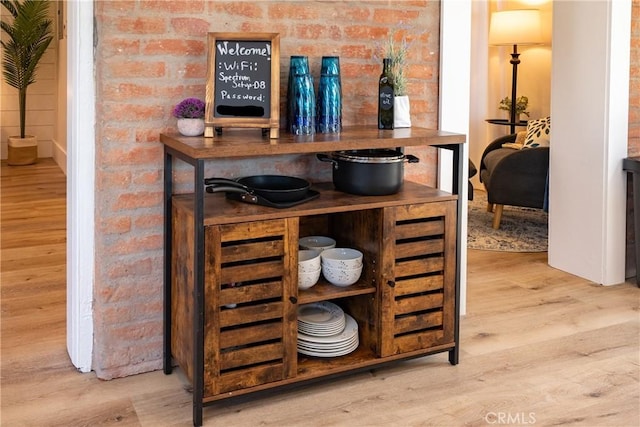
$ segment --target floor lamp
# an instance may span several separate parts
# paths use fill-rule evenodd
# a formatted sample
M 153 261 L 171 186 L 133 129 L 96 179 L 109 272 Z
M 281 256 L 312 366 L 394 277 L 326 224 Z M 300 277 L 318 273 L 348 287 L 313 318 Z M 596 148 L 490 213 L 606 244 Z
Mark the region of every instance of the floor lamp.
M 519 55 L 517 48 L 518 45 L 527 45 L 542 44 L 541 20 L 539 10 L 533 9 L 527 9 L 525 10 L 512 10 L 493 12 L 491 16 L 489 36 L 489 44 L 495 46 L 513 45 L 513 52 L 511 53 L 512 75 L 512 84 L 510 117 L 511 133 L 514 133 L 516 122 L 517 78 L 517 67 L 520 62 Z

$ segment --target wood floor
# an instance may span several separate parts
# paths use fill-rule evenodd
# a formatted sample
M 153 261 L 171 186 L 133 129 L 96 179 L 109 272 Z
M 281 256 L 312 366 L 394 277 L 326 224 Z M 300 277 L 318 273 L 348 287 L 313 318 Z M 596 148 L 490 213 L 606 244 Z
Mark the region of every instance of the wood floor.
M 470 251 L 468 270 L 468 313 L 461 322 L 461 363 L 456 366 L 449 365 L 446 353 L 301 387 L 238 400 L 219 402 L 205 409 L 204 421 L 207 426 L 466 426 L 505 425 L 640 426 L 640 291 L 632 282 L 604 288 L 546 266 L 546 253 L 523 254 Z M 191 397 L 181 375 L 155 372 L 105 382 L 97 379 L 93 373 L 77 373 L 68 359 L 65 341 L 65 177 L 51 160 L 41 160 L 37 165 L 24 167 L 1 166 L 1 391 L 0 426 L 191 426 Z

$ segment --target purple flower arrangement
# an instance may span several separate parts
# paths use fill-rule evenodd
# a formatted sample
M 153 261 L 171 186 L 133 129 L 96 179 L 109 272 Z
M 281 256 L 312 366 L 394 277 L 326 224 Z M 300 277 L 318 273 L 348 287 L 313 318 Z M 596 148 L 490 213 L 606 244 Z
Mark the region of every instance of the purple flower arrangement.
M 179 118 L 204 118 L 205 114 L 205 103 L 199 99 L 195 98 L 186 98 L 174 107 L 173 113 L 174 117 Z

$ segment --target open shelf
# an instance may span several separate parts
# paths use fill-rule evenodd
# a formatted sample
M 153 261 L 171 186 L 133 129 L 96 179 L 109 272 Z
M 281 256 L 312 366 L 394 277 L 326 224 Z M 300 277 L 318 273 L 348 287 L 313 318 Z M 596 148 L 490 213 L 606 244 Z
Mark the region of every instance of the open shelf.
M 164 133 L 159 136 L 161 141 L 166 147 L 193 159 L 240 158 L 328 152 L 339 150 L 367 149 L 414 146 L 437 146 L 451 144 L 461 144 L 465 142 L 464 135 L 433 129 L 415 127 L 390 130 L 382 130 L 369 126 L 344 126 L 340 133 L 304 135 L 297 135 L 281 132 L 278 139 L 261 138 L 258 129 L 226 129 L 221 137 L 212 138 L 194 137 L 185 137 L 175 133 Z
M 373 351 L 368 348 L 361 343 L 359 347 L 353 352 L 343 356 L 333 357 L 318 357 L 308 356 L 298 353 L 298 364 L 297 377 L 317 377 L 326 375 L 334 372 L 338 372 L 346 370 L 352 370 L 354 366 L 365 365 L 369 362 L 377 358 Z
M 374 285 L 360 281 L 348 287 L 339 287 L 331 284 L 321 277 L 318 283 L 311 288 L 306 290 L 299 290 L 298 297 L 298 303 L 303 304 L 360 295 L 375 293 L 377 288 Z
M 320 193 L 320 197 L 293 207 L 281 209 L 242 202 L 227 199 L 222 193 L 206 194 L 204 198 L 204 226 L 213 225 L 286 218 L 370 209 L 419 203 L 425 203 L 458 199 L 456 195 L 424 185 L 409 181 L 405 181 L 401 190 L 396 194 L 381 196 L 362 196 L 345 193 L 335 190 L 333 184 L 328 182 L 312 184 L 312 188 Z M 172 200 L 175 205 L 193 211 L 194 198 L 192 193 L 172 196 Z

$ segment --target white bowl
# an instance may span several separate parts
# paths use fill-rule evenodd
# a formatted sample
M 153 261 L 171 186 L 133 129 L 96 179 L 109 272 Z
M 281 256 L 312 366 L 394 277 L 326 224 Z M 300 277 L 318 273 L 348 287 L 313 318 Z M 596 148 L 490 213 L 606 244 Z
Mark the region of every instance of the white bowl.
M 311 249 L 312 250 L 299 250 L 298 255 L 298 264 L 299 272 L 304 273 L 314 272 L 320 269 L 321 265 L 320 251 Z
M 308 272 L 298 272 L 298 288 L 304 290 L 308 289 L 315 285 L 318 281 L 320 277 L 321 272 L 322 268 L 318 268 L 316 271 Z
M 363 268 L 362 264 L 360 267 L 351 269 L 339 268 L 333 268 L 323 264 L 322 267 L 322 273 L 326 280 L 332 284 L 337 286 L 344 287 L 349 286 L 357 282 L 361 275 Z
M 336 244 L 335 240 L 329 237 L 323 236 L 308 236 L 299 239 L 299 245 L 301 249 L 314 249 L 322 251 L 331 248 L 335 248 Z
M 339 268 L 354 269 L 362 266 L 363 254 L 359 250 L 348 248 L 334 248 L 325 250 L 321 254 L 322 264 L 334 268 Z

